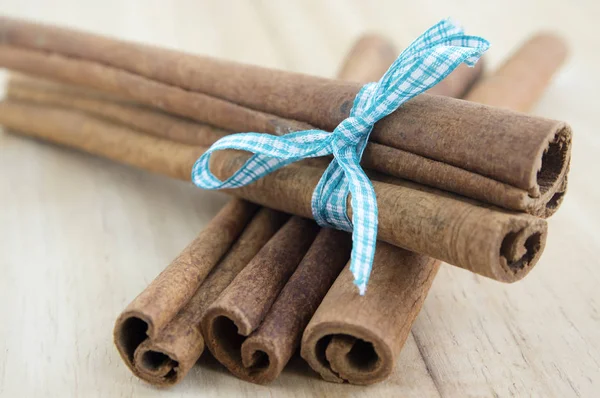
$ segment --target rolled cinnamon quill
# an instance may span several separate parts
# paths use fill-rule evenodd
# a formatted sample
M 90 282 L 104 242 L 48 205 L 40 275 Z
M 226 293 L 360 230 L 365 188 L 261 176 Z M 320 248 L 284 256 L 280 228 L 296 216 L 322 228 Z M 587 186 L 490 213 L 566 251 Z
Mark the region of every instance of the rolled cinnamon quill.
M 11 78 L 8 83 L 6 94 L 9 98 L 43 104 L 53 105 L 81 111 L 112 121 L 126 125 L 148 134 L 178 142 L 191 145 L 210 146 L 219 139 L 230 133 L 226 131 L 203 124 L 131 103 L 126 103 L 107 98 L 98 97 L 97 92 L 75 92 L 69 87 L 62 85 L 46 85 L 35 80 L 21 77 L 16 79 Z
M 547 225 L 544 220 L 525 214 L 512 212 L 485 206 L 447 194 L 418 189 L 409 184 L 398 181 L 395 185 L 373 182 L 379 206 L 379 220 L 378 239 L 406 249 L 427 255 L 500 281 L 513 282 L 525 276 L 540 257 L 545 244 Z M 203 149 L 152 137 L 73 111 L 14 101 L 0 102 L 0 124 L 17 132 L 81 150 L 134 166 L 186 180 L 190 178 L 191 168 Z M 226 191 L 235 196 L 278 210 L 308 218 L 312 217 L 311 201 L 313 192 L 322 174 L 322 168 L 289 165 L 247 186 Z M 248 158 L 247 154 L 236 151 L 220 151 L 211 156 L 211 169 L 216 176 L 223 179 L 233 174 Z M 562 123 L 552 122 L 558 130 L 567 127 Z M 349 206 L 349 217 L 353 215 Z
M 319 229 L 313 221 L 298 217 L 292 217 L 256 255 L 206 311 L 201 321 L 203 331 L 207 345 L 216 358 L 238 377 L 252 379 L 253 373 L 258 372 L 269 365 L 269 358 L 262 350 L 251 350 L 250 355 L 240 354 L 244 337 L 258 329 L 283 287 L 299 265 L 313 241 Z M 284 318 L 283 327 L 290 327 L 286 324 L 296 322 L 294 312 L 289 312 Z M 306 289 L 312 280 L 307 280 Z
M 291 276 L 259 326 L 246 338 L 241 340 L 240 355 L 235 357 L 235 363 L 228 361 L 233 373 L 243 379 L 262 384 L 270 382 L 276 379 L 299 346 L 302 333 L 323 298 L 350 257 L 351 237 L 345 232 L 324 228 L 319 233 L 305 256 L 292 276 Z M 205 324 L 210 328 L 211 320 L 207 319 Z M 223 341 L 215 340 L 216 344 L 223 345 Z
M 392 372 L 398 355 L 410 331 L 413 322 L 418 314 L 439 267 L 440 261 L 428 257 L 406 251 L 379 241 L 375 256 L 372 276 L 366 294 L 362 296 L 358 295 L 352 281 L 351 273 L 346 269 L 340 274 L 308 325 L 302 337 L 301 355 L 325 380 L 335 382 L 347 381 L 354 384 L 371 384 L 385 379 Z
M 16 85 L 22 87 L 44 91 L 44 92 L 49 91 L 53 93 L 60 93 L 66 96 L 73 95 L 119 103 L 136 104 L 132 99 L 85 87 L 33 76 L 16 72 L 10 73 L 10 80 L 8 81 L 8 85 Z
M 185 374 L 197 359 L 203 348 L 203 341 L 200 332 L 189 327 L 189 335 L 184 344 L 156 346 L 153 340 L 165 340 L 173 328 L 173 319 L 187 315 L 179 313 L 192 298 L 209 273 L 229 249 L 241 233 L 257 207 L 247 202 L 239 200 L 233 200 L 225 206 L 198 236 L 125 310 L 117 320 L 114 332 L 115 343 L 124 361 L 134 374 L 155 384 L 161 385 L 173 383 Z
M 550 33 L 538 33 L 528 40 L 511 55 L 492 75 L 478 81 L 465 97 L 466 100 L 528 113 L 537 102 L 556 73 L 564 63 L 568 54 L 568 47 L 564 40 L 560 37 Z M 540 196 L 535 198 L 523 192 L 515 199 L 523 203 L 524 208 L 531 209 L 527 212 L 543 217 L 548 217 L 556 211 L 562 202 L 567 188 L 567 175 L 570 158 L 570 153 L 565 153 L 566 170 L 558 176 L 558 183 L 540 186 Z M 551 145 L 545 155 L 548 159 L 559 156 L 560 149 Z M 487 190 L 490 195 L 502 195 L 492 188 Z
M 4 19 L 0 25 L 0 65 L 18 70 L 129 96 L 137 100 L 196 120 L 236 131 L 256 131 L 279 133 L 300 128 L 309 124 L 330 131 L 347 116 L 360 85 L 214 60 L 57 28 Z M 400 109 L 377 124 L 372 135 L 373 141 L 404 151 L 408 160 L 395 176 L 410 179 L 442 189 L 454 189 L 456 193 L 510 209 L 539 213 L 539 207 L 520 199 L 514 192 L 499 196 L 487 194 L 490 185 L 497 185 L 494 192 L 502 192 L 503 184 L 525 192 L 533 199 L 540 197 L 554 186 L 563 184 L 569 156 L 571 131 L 567 126 L 557 129 L 548 120 L 446 98 L 422 95 L 404 104 Z M 365 152 L 364 163 L 366 167 L 382 158 L 373 154 L 377 146 Z M 478 183 L 469 183 L 473 177 Z

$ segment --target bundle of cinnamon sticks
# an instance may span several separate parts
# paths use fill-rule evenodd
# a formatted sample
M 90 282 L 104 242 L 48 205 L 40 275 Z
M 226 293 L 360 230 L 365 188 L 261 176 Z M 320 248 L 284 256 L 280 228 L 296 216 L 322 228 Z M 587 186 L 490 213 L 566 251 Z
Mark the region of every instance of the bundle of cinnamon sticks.
M 499 281 L 513 282 L 525 276 L 540 258 L 547 238 L 546 218 L 556 211 L 565 197 L 572 131 L 565 123 L 522 114 L 533 106 L 566 57 L 566 47 L 556 36 L 544 34 L 533 37 L 493 74 L 482 78 L 480 68 L 459 68 L 429 93 L 418 96 L 376 125 L 362 162 L 373 178 L 379 205 L 379 238 L 372 276 L 366 296 L 357 295 L 347 266 L 351 242 L 347 233 L 318 227 L 311 218 L 310 197 L 329 159 L 320 159 L 289 166 L 246 187 L 229 191 L 234 198 L 181 254 L 121 314 L 115 325 L 115 342 L 126 364 L 139 377 L 157 385 L 170 385 L 182 379 L 207 347 L 235 376 L 261 384 L 275 379 L 300 345 L 302 356 L 325 380 L 369 385 L 388 377 L 442 260 Z M 32 76 L 13 76 L 0 109 L 0 123 L 15 132 L 67 146 L 187 181 L 194 161 L 218 138 L 239 130 L 279 134 L 312 127 L 330 130 L 347 116 L 361 83 L 378 79 L 397 56 L 393 46 L 379 37 L 365 37 L 351 51 L 337 81 L 237 64 L 134 44 L 59 28 L 0 18 L 0 65 Z M 227 151 L 214 154 L 210 168 L 220 179 L 230 175 L 248 158 L 246 153 Z

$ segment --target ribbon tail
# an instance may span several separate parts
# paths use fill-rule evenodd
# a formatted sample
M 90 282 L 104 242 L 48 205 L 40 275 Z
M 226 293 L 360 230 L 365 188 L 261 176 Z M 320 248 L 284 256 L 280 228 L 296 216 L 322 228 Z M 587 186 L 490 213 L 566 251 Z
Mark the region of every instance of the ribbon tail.
M 353 233 L 352 237 L 353 243 L 350 269 L 354 278 L 354 284 L 358 287 L 360 295 L 364 295 L 371 272 L 375 254 L 378 224 L 378 210 L 376 196 L 372 183 L 359 165 L 355 152 L 351 151 L 347 153 L 351 159 L 344 156 L 340 158 L 340 165 L 344 170 L 346 176 L 351 197 Z

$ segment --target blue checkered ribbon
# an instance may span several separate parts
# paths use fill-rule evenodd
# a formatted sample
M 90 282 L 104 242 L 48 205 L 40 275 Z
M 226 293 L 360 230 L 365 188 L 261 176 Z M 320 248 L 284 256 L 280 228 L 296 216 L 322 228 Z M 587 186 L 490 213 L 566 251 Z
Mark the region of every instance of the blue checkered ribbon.
M 315 219 L 319 225 L 353 232 L 353 244 L 350 269 L 361 295 L 365 293 L 375 252 L 378 220 L 378 212 L 375 193 L 372 185 L 359 163 L 374 124 L 400 107 L 403 103 L 437 84 L 462 63 L 473 66 L 490 45 L 484 38 L 465 35 L 462 29 L 449 20 L 443 20 L 429 29 L 403 51 L 379 82 L 366 84 L 356 96 L 350 115 L 338 125 L 332 133 L 320 130 L 309 130 L 296 132 L 281 136 L 256 133 L 244 133 L 227 136 L 219 140 L 197 160 L 192 171 L 192 181 L 198 186 L 205 189 L 235 188 L 249 184 L 284 166 L 305 158 L 330 155 L 334 157 L 314 191 L 312 199 L 312 211 Z M 212 174 L 209 168 L 209 159 L 212 152 L 225 149 L 245 150 L 254 154 L 238 171 L 225 181 L 221 181 Z M 351 192 L 352 221 L 347 217 L 346 199 Z

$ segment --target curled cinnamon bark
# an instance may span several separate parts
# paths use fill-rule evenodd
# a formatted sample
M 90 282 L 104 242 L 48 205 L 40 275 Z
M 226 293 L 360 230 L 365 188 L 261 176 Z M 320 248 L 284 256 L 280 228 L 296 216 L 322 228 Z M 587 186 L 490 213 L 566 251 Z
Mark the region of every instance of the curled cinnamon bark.
M 352 282 L 351 273 L 346 269 L 340 274 L 308 325 L 302 337 L 301 355 L 325 380 L 335 382 L 347 381 L 354 384 L 370 384 L 383 380 L 393 371 L 396 359 L 409 333 L 414 320 L 418 314 L 439 267 L 440 262 L 431 258 L 403 250 L 379 241 L 375 256 L 373 272 L 366 295 L 359 296 Z
M 503 107 L 522 112 L 527 112 L 536 104 L 553 77 L 567 59 L 568 49 L 566 42 L 560 37 L 550 33 L 538 33 L 528 40 L 511 55 L 494 74 L 479 81 L 464 99 L 493 106 Z M 529 213 L 543 217 L 548 217 L 555 213 L 564 198 L 567 187 L 567 174 L 570 161 L 570 151 L 563 152 L 560 146 L 564 144 L 559 141 L 550 144 L 542 158 L 542 164 L 538 174 L 538 180 L 546 182 L 540 184 L 540 190 L 538 198 L 521 194 L 517 200 L 523 201 L 523 207 L 529 209 Z M 566 167 L 551 166 L 554 163 L 565 163 Z M 500 193 L 489 190 L 490 194 L 498 195 Z M 556 179 L 557 183 L 548 183 Z
M 315 222 L 299 217 L 292 217 L 256 255 L 206 311 L 201 321 L 203 331 L 207 345 L 216 358 L 238 377 L 260 382 L 260 377 L 253 379 L 254 373 L 269 365 L 269 357 L 261 350 L 254 351 L 250 357 L 240 355 L 240 350 L 243 346 L 244 337 L 257 330 L 284 286 L 299 265 L 313 241 L 319 229 Z M 294 323 L 295 313 L 288 313 L 289 321 Z M 284 320 L 283 327 L 287 326 Z
M 347 233 L 326 228 L 321 229 L 308 251 L 271 306 L 262 312 L 264 319 L 250 329 L 236 330 L 235 325 L 239 325 L 239 304 L 233 299 L 224 302 L 220 299 L 213 305 L 220 308 L 207 311 L 203 324 L 204 335 L 210 336 L 207 345 L 211 351 L 234 375 L 245 380 L 262 384 L 270 382 L 277 378 L 299 345 L 303 330 L 333 282 L 348 260 L 350 254 L 351 238 Z M 239 287 L 240 294 L 244 288 L 253 291 L 248 285 L 256 283 L 255 278 L 246 273 L 244 280 L 240 274 Z
M 347 116 L 360 85 L 221 61 L 104 38 L 79 32 L 5 19 L 0 23 L 0 65 L 19 70 L 126 95 L 140 101 L 172 112 L 235 131 L 258 131 L 280 133 L 311 124 L 330 131 Z M 453 174 L 443 178 L 428 177 L 418 181 L 443 189 L 454 188 L 457 193 L 515 210 L 536 212 L 526 201 L 508 197 L 486 194 L 485 186 L 478 190 L 479 184 L 467 184 L 468 189 L 460 189 L 473 173 L 496 182 L 496 192 L 501 192 L 503 184 L 525 192 L 532 198 L 538 198 L 551 187 L 560 186 L 568 168 L 571 134 L 569 129 L 544 129 L 541 119 L 455 100 L 427 95 L 422 95 L 406 103 L 401 109 L 376 124 L 371 140 L 409 153 L 414 162 L 406 162 L 405 174 L 395 176 L 410 178 L 423 170 L 430 170 L 430 176 L 443 175 L 445 166 L 452 166 L 458 174 L 454 183 L 444 184 Z M 378 158 L 365 154 L 365 167 Z
M 148 349 L 154 339 L 160 339 L 169 328 L 181 309 L 188 303 L 209 273 L 230 248 L 258 207 L 242 200 L 233 200 L 225 206 L 189 246 L 129 305 L 116 321 L 114 332 L 115 343 L 124 361 L 134 374 L 155 384 L 163 385 L 173 383 L 184 375 L 195 362 L 202 351 L 204 344 L 199 330 L 189 329 L 190 336 L 184 344 Z
M 0 103 L 1 124 L 20 133 L 102 156 L 115 161 L 181 180 L 189 180 L 193 164 L 207 148 L 186 145 L 147 135 L 126 127 L 91 117 L 79 112 L 56 107 L 45 106 L 23 101 L 7 100 Z

